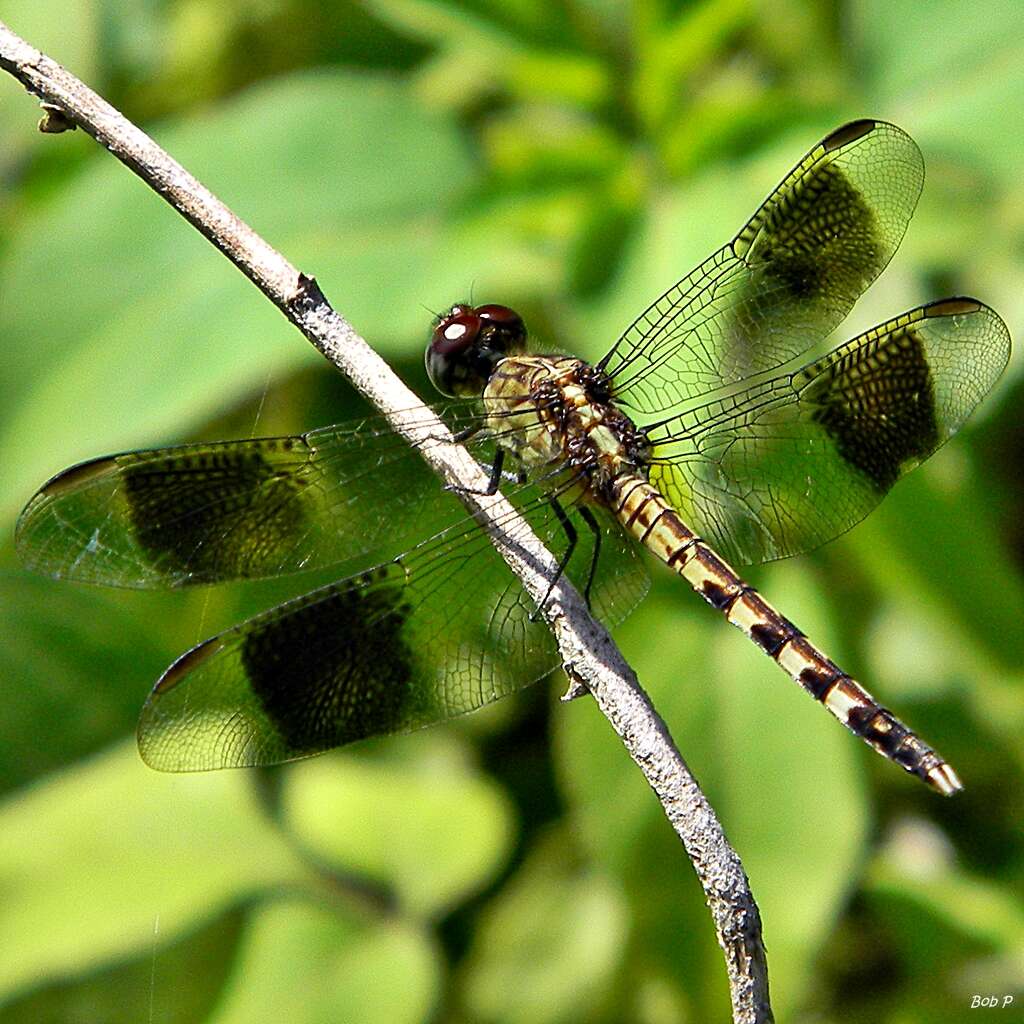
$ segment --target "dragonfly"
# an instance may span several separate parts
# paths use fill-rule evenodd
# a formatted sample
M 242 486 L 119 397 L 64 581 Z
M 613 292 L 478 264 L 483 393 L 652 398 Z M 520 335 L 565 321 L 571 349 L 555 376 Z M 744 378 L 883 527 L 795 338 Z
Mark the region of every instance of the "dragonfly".
M 945 796 L 963 788 L 954 769 L 741 578 L 730 564 L 754 564 L 809 551 L 842 534 L 869 513 L 897 481 L 953 435 L 997 381 L 1009 358 L 1010 336 L 998 314 L 976 298 L 950 297 L 914 308 L 808 361 L 895 254 L 923 188 L 923 158 L 914 141 L 897 126 L 878 120 L 857 120 L 833 131 L 800 160 L 733 238 L 645 309 L 598 363 L 528 352 L 524 320 L 506 305 L 457 303 L 434 321 L 424 359 L 454 433 L 422 444 L 465 444 L 552 550 L 597 617 L 614 626 L 644 597 L 648 577 L 638 554 L 644 548 L 675 572 L 851 731 L 889 759 Z M 291 436 L 194 444 L 104 456 L 69 468 L 43 485 L 22 512 L 15 535 L 24 564 L 56 578 L 125 587 L 182 587 L 336 567 L 342 578 L 236 625 L 188 650 L 164 672 L 145 704 L 137 731 L 141 757 L 156 770 L 183 771 L 274 764 L 308 756 L 369 736 L 407 731 L 471 711 L 546 675 L 559 663 L 550 633 L 483 531 L 381 418 Z

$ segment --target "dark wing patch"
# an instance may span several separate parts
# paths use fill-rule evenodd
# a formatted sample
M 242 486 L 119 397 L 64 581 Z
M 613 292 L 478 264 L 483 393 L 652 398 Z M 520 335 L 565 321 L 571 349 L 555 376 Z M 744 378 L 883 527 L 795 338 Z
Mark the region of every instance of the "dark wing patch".
M 187 575 L 203 581 L 257 577 L 285 551 L 294 549 L 307 527 L 309 510 L 304 501 L 305 479 L 288 457 L 302 441 L 298 438 L 279 438 L 256 442 L 232 443 L 135 460 L 121 456 L 121 478 L 124 496 L 135 539 L 154 565 L 159 565 L 176 579 Z M 273 460 L 284 456 L 285 464 L 276 467 Z
M 407 731 L 471 711 L 541 677 L 559 663 L 549 630 L 478 524 L 466 520 L 390 562 L 263 613 L 203 643 L 179 659 L 159 681 L 142 712 L 138 736 L 142 758 L 157 770 L 184 771 L 280 763 L 377 734 Z M 604 531 L 592 594 L 593 611 L 609 624 L 621 620 L 644 594 L 647 579 L 630 540 L 597 509 Z M 566 548 L 566 535 L 545 497 L 529 486 L 519 493 L 527 502 L 525 514 L 556 552 Z M 581 523 L 577 528 L 579 541 L 565 572 L 580 586 L 589 581 L 594 537 Z
M 402 631 L 410 612 L 401 586 L 383 569 L 374 576 L 360 577 L 361 586 L 331 590 L 317 600 L 302 603 L 290 614 L 267 623 L 266 629 L 247 632 L 241 650 L 241 663 L 253 692 L 284 747 L 295 755 L 322 750 L 370 735 L 394 732 L 406 721 L 430 712 L 428 707 L 416 710 L 409 682 L 414 676 L 414 659 Z
M 52 479 L 32 498 L 19 519 L 15 536 L 19 555 L 26 567 L 55 577 L 126 587 L 173 587 L 245 578 L 260 578 L 336 564 L 376 550 L 396 553 L 422 535 L 418 519 L 429 497 L 444 514 L 429 524 L 437 530 L 463 516 L 455 499 L 440 495 L 440 484 L 412 447 L 390 430 L 381 416 L 359 422 L 321 429 L 300 436 L 205 443 L 113 455 L 72 467 Z M 476 421 L 472 414 L 464 414 L 460 426 Z M 469 442 L 478 446 L 487 440 L 475 438 Z
M 973 299 L 956 298 L 919 307 L 869 331 L 797 371 L 758 381 L 747 389 L 704 404 L 658 424 L 647 433 L 652 446 L 650 477 L 687 522 L 730 562 L 750 564 L 785 557 L 820 546 L 862 520 L 900 477 L 926 458 L 954 434 L 995 383 L 1008 361 L 1011 340 L 1005 324 L 991 309 Z
M 926 348 L 919 333 L 909 327 L 878 337 L 854 358 L 838 359 L 827 365 L 805 390 L 803 400 L 816 407 L 810 416 L 834 439 L 839 456 L 864 474 L 883 495 L 906 470 L 929 456 L 940 445 L 934 388 Z
M 858 297 L 886 266 L 901 241 L 923 184 L 923 160 L 914 142 L 896 126 L 878 121 L 858 121 L 839 129 L 811 150 L 764 202 L 736 237 L 652 304 L 625 333 L 600 364 L 611 375 L 615 399 L 632 410 L 651 415 L 670 412 L 708 392 L 784 365 L 825 337 L 847 314 Z
M 884 265 L 875 214 L 847 175 L 837 165 L 824 163 L 813 174 L 794 183 L 786 202 L 770 206 L 745 258 L 751 267 L 761 266 L 766 277 L 777 282 L 777 286 L 758 289 L 758 297 L 766 299 L 776 296 L 781 305 L 820 302 L 831 296 L 834 303 L 855 301 Z M 758 329 L 758 310 L 752 308 L 753 318 L 737 326 L 753 332 Z

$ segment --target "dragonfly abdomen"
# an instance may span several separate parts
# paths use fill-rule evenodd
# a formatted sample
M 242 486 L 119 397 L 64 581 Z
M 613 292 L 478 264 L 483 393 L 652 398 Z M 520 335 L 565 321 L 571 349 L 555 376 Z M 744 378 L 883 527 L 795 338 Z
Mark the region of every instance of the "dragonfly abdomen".
M 655 486 L 637 474 L 617 481 L 612 509 L 626 530 L 689 582 L 691 587 L 745 634 L 811 696 L 824 705 L 844 725 L 883 755 L 946 796 L 963 788 L 954 770 L 930 747 L 871 696 L 869 692 L 836 665 L 791 622 L 783 616 L 685 524 Z

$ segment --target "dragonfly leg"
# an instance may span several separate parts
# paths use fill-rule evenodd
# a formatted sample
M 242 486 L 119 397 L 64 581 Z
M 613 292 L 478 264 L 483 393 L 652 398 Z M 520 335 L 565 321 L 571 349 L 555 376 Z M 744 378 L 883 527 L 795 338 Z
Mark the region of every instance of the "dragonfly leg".
M 487 487 L 482 490 L 461 487 L 451 484 L 446 484 L 444 490 L 460 493 L 484 496 L 491 496 L 496 493 L 500 485 L 506 451 L 499 447 L 496 452 L 494 460 L 489 468 L 490 476 Z
M 470 439 L 480 432 L 481 428 L 479 424 L 474 424 L 454 433 L 452 437 L 455 442 L 460 444 Z
M 602 542 L 601 527 L 591 511 L 585 504 L 579 504 L 578 510 L 581 517 L 593 534 L 594 538 L 594 543 L 590 566 L 583 594 L 588 610 L 592 610 L 591 603 L 591 590 L 595 578 Z
M 575 550 L 578 539 L 578 532 L 556 496 L 551 496 L 548 500 L 567 538 L 567 547 L 559 562 L 555 576 L 550 582 L 542 600 L 530 617 L 531 621 L 536 621 L 548 601 L 555 586 L 559 581 Z

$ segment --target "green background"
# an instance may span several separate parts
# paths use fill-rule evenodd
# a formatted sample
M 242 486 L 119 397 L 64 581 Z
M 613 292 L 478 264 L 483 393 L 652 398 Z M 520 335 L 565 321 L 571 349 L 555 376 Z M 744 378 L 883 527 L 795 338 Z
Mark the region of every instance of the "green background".
M 190 644 L 296 589 L 279 583 L 171 594 L 115 593 L 34 578 L 18 570 L 10 541 L 17 510 L 48 475 L 90 454 L 190 439 L 298 431 L 359 415 L 350 389 L 223 258 L 84 134 L 38 135 L 36 105 L 6 76 L 0 82 L 0 514 L 5 525 L 0 550 L 0 1020 L 15 1022 L 710 1022 L 728 1018 L 724 967 L 693 871 L 648 789 L 589 700 L 558 705 L 560 678 L 456 723 L 272 771 L 162 777 L 141 766 L 129 735 L 148 688 L 164 666 Z M 421 352 L 432 310 L 467 297 L 519 307 L 539 343 L 596 358 L 648 301 L 734 233 L 777 180 L 823 134 L 854 116 L 893 119 L 919 141 L 929 177 L 902 250 L 841 330 L 845 336 L 922 301 L 963 292 L 986 300 L 1024 337 L 1024 6 L 1018 2 L 722 0 L 620 4 L 610 0 L 114 1 L 3 0 L 0 18 L 107 96 L 321 286 L 336 306 L 425 395 Z M 973 995 L 1016 995 L 1018 1010 L 988 1011 L 998 1021 L 1024 1020 L 1024 774 L 1024 445 L 1022 361 L 1019 355 L 962 435 L 897 488 L 870 520 L 821 551 L 749 573 L 770 599 L 950 758 L 968 791 L 946 802 L 858 744 L 674 578 L 656 570 L 652 595 L 617 634 L 743 859 L 763 914 L 776 1016 L 788 1022 L 952 1023 L 967 1020 Z

